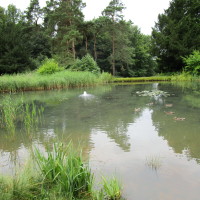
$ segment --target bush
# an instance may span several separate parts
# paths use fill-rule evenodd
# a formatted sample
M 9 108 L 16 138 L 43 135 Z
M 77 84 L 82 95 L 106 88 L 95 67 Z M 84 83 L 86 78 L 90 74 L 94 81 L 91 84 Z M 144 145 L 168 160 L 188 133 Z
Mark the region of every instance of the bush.
M 200 75 L 200 51 L 193 51 L 193 53 L 187 57 L 184 57 L 183 60 L 186 64 L 185 71 L 188 72 L 193 75 Z
M 73 66 L 72 65 L 71 70 L 76 71 L 87 71 L 91 72 L 95 74 L 99 74 L 100 73 L 100 69 L 97 64 L 92 57 L 93 56 L 91 56 L 88 54 L 84 56 L 81 60 L 79 59 L 77 59 Z
M 52 74 L 56 72 L 58 72 L 64 70 L 64 69 L 63 67 L 59 67 L 58 63 L 53 59 L 46 59 L 42 65 L 38 68 L 37 72 L 41 74 Z

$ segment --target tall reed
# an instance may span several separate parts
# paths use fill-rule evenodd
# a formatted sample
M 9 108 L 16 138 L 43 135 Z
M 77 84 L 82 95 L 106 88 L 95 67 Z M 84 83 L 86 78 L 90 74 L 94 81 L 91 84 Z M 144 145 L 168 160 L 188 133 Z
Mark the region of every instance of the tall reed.
M 35 150 L 34 157 L 25 165 L 25 169 L 18 172 L 12 177 L 6 178 L 5 176 L 0 178 L 0 200 L 70 200 L 119 200 L 121 197 L 121 187 L 116 178 L 111 179 L 107 179 L 103 176 L 103 187 L 98 191 L 94 191 L 94 175 L 91 171 L 87 163 L 83 162 L 82 158 L 81 153 L 74 150 L 72 143 L 69 143 L 66 147 L 61 143 L 55 143 L 53 146 L 53 150 L 47 150 L 46 154 L 41 153 L 38 149 Z
M 5 96 L 2 101 L 1 108 L 0 106 L 1 118 L 2 120 L 0 121 L 1 127 L 5 129 L 8 133 L 10 133 L 14 134 L 16 131 L 16 129 L 20 127 L 21 124 L 22 129 L 24 129 L 26 133 L 30 133 L 31 131 L 36 130 L 40 122 L 42 122 L 42 116 L 44 109 L 44 108 L 40 106 L 41 107 L 36 106 L 35 103 L 24 103 L 23 98 L 23 96 L 19 102 L 15 102 L 14 99 L 13 101 L 10 95 L 9 96 Z
M 36 149 L 36 158 L 39 168 L 42 173 L 43 179 L 44 184 L 47 184 L 50 188 L 56 185 L 59 189 L 60 192 L 68 198 L 72 199 L 80 198 L 86 196 L 90 196 L 91 194 L 93 182 L 93 175 L 87 165 L 83 163 L 81 155 L 77 154 L 72 148 L 71 142 L 66 148 L 63 144 L 54 144 L 52 152 L 48 152 L 47 158 Z
M 9 132 L 13 134 L 15 133 L 15 131 L 16 127 L 15 122 L 17 118 L 17 116 L 18 106 L 12 101 L 10 96 L 7 96 L 9 97 L 5 97 L 2 101 L 1 107 L 0 111 L 1 110 L 2 119 L 1 123 L 2 127 L 6 129 Z
M 58 89 L 63 88 L 78 87 L 82 87 L 100 84 L 103 83 L 108 82 L 111 80 L 111 76 L 107 73 L 103 73 L 102 75 L 98 76 L 90 72 L 75 72 L 64 70 L 64 71 L 53 73 L 55 74 L 43 75 L 39 74 L 35 72 L 23 74 L 11 75 L 4 75 L 0 77 L 0 92 L 14 92 L 32 90 L 43 90 Z
M 36 130 L 40 122 L 42 122 L 42 114 L 44 110 L 44 108 L 42 107 L 36 107 L 36 106 L 33 102 L 30 104 L 25 104 L 24 109 L 23 107 L 23 112 L 24 116 L 23 117 L 24 126 L 26 133 L 30 133 L 31 131 Z

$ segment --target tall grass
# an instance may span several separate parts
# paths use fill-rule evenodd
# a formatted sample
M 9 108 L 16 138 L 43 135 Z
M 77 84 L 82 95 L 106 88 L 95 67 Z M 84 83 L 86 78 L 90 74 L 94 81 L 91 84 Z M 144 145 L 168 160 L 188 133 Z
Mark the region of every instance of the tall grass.
M 72 150 L 72 144 L 69 144 L 65 149 L 63 144 L 54 144 L 53 148 L 53 152 L 48 152 L 48 156 L 46 157 L 37 150 L 36 153 L 37 162 L 43 177 L 43 182 L 48 185 L 52 187 L 57 186 L 59 191 L 65 195 L 69 198 L 73 199 L 74 198 L 79 198 L 90 195 L 92 190 L 93 180 L 93 176 L 88 166 L 83 163 L 81 155 Z
M 102 177 L 103 181 L 103 189 L 105 193 L 105 198 L 109 200 L 117 200 L 121 199 L 121 186 L 118 180 L 114 177 L 110 179 L 106 179 L 105 177 Z
M 82 87 L 94 85 L 110 81 L 110 75 L 105 76 L 108 73 L 101 74 L 103 75 L 97 76 L 90 72 L 74 72 L 65 70 L 65 71 L 58 72 L 53 74 L 42 75 L 37 73 L 32 72 L 32 73 L 21 74 L 11 75 L 4 75 L 0 77 L 0 92 L 10 92 L 38 90 L 43 90 L 58 89 L 63 88 L 78 87 Z
M 138 77 L 122 78 L 114 78 L 113 81 L 116 82 L 141 82 L 156 81 L 169 81 L 171 80 L 171 76 L 153 76 L 151 77 Z
M 30 130 L 35 130 L 37 129 L 40 122 L 42 122 L 42 116 L 44 109 L 43 107 L 36 107 L 36 106 L 33 102 L 30 104 L 25 104 L 22 110 L 23 114 L 23 118 L 24 126 L 26 133 L 30 133 L 32 131 Z
M 105 176 L 103 179 L 103 188 L 99 191 L 94 191 L 94 175 L 91 171 L 87 163 L 83 162 L 83 160 L 80 152 L 76 152 L 73 147 L 71 143 L 65 146 L 61 143 L 55 144 L 54 143 L 52 151 L 48 150 L 46 156 L 37 149 L 35 151 L 34 158 L 26 166 L 25 170 L 21 171 L 21 173 L 16 173 L 14 177 L 4 177 L 6 176 L 0 178 L 0 200 L 69 200 L 117 200 L 121 198 L 121 188 L 119 184 L 115 178 L 106 180 Z M 36 166 L 35 161 L 37 164 Z
M 174 75 L 171 76 L 171 80 L 174 81 L 200 81 L 200 77 L 199 76 L 195 76 L 185 72 L 182 72 L 182 73 Z
M 17 128 L 21 127 L 21 128 L 25 130 L 26 133 L 30 133 L 32 131 L 36 130 L 40 122 L 42 122 L 42 114 L 44 110 L 44 108 L 40 106 L 41 107 L 36 106 L 33 102 L 29 104 L 30 103 L 24 103 L 23 98 L 18 102 L 16 102 L 12 99 L 10 95 L 4 97 L 0 106 L 0 112 L 1 118 L 0 123 L 1 127 L 5 129 L 8 133 L 10 133 L 14 134 Z
M 6 130 L 12 134 L 16 133 L 15 132 L 16 127 L 15 122 L 17 120 L 17 116 L 18 108 L 19 108 L 11 99 L 9 95 L 8 97 L 6 97 L 2 100 L 1 109 L 0 108 L 1 114 L 1 127 L 6 129 Z

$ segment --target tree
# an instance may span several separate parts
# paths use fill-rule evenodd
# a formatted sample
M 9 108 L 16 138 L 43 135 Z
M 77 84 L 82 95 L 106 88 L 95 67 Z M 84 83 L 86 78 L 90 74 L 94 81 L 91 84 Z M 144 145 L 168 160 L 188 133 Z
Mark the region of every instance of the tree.
M 168 72 L 180 71 L 184 65 L 181 56 L 187 56 L 192 53 L 193 50 L 199 50 L 200 46 L 199 47 L 200 35 L 200 25 L 199 27 L 200 19 L 199 15 L 200 9 L 200 2 L 197 0 L 172 0 L 169 7 L 165 12 L 166 13 L 158 15 L 158 21 L 155 26 L 152 32 L 153 44 L 153 52 L 156 57 L 157 55 L 157 59 L 159 66 L 159 72 Z
M 112 72 L 114 76 L 115 74 L 115 70 L 116 52 L 116 42 L 118 27 L 116 26 L 119 21 L 123 19 L 123 15 L 121 15 L 122 12 L 125 7 L 124 6 L 119 0 L 112 0 L 107 7 L 106 7 L 102 13 L 102 14 L 110 19 L 108 22 L 109 29 L 108 30 L 110 31 L 112 43 L 112 55 L 111 53 L 110 58 L 112 66 Z
M 43 9 L 40 8 L 38 0 L 31 0 L 30 4 L 26 11 L 25 12 L 25 16 L 26 22 L 24 25 L 24 37 L 26 41 L 26 45 L 31 55 L 32 60 L 33 58 L 37 67 L 41 64 L 41 61 L 45 59 L 47 57 L 51 57 L 51 53 L 50 38 L 47 34 L 44 27 L 41 25 L 43 13 Z
M 49 2 L 47 2 L 47 6 L 45 9 L 45 24 L 47 27 L 50 33 L 53 38 L 53 46 L 54 52 L 60 55 L 63 55 L 64 58 L 68 57 L 72 57 L 75 61 L 76 55 L 76 46 L 81 40 L 82 42 L 82 34 L 81 34 L 79 29 L 80 25 L 83 21 L 83 14 L 81 10 L 85 5 L 81 0 L 52 0 Z
M 28 7 L 26 12 L 25 10 L 27 21 L 28 19 L 28 23 L 33 25 L 38 26 L 38 22 L 40 18 L 41 18 L 43 13 L 41 7 L 40 9 L 39 0 L 31 0 L 29 7 Z
M 23 27 L 24 22 L 22 21 L 23 17 L 21 12 L 13 5 L 9 5 L 7 9 L 7 10 L 0 8 L 0 12 L 2 17 L 0 21 L 0 36 L 1 34 L 0 41 L 0 73 L 16 73 L 24 71 L 33 68 L 33 64 L 30 59 L 30 53 L 27 49 L 27 47 L 23 36 L 24 36 L 23 30 L 24 26 Z

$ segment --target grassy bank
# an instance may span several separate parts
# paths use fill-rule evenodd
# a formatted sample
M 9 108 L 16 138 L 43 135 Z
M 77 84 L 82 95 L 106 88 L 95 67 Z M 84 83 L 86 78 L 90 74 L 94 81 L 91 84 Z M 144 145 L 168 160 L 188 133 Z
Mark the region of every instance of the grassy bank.
M 200 77 L 190 75 L 185 73 L 169 76 L 163 76 L 141 77 L 119 78 L 113 77 L 107 73 L 103 73 L 98 76 L 92 73 L 88 72 L 75 72 L 64 70 L 66 71 L 57 72 L 53 74 L 49 75 L 42 75 L 34 72 L 30 73 L 13 75 L 6 75 L 0 76 L 0 93 L 7 92 L 11 92 L 39 90 L 48 90 L 66 88 L 79 87 L 83 87 L 92 86 L 104 83 L 112 82 L 116 83 L 137 82 L 165 81 L 200 81 Z
M 120 82 L 143 82 L 160 81 L 200 81 L 200 77 L 199 76 L 195 76 L 185 73 L 180 73 L 182 74 L 177 74 L 169 76 L 160 76 L 144 77 L 138 77 L 122 78 L 113 78 L 113 82 L 119 83 Z
M 6 75 L 0 76 L 0 92 L 16 92 L 21 91 L 42 90 L 47 90 L 64 88 L 77 87 L 83 87 L 105 83 L 111 80 L 112 79 L 111 75 L 107 74 L 108 73 L 103 73 L 99 76 L 97 76 L 89 72 L 73 72 L 65 70 L 65 71 L 58 72 L 54 74 L 48 75 L 43 75 L 36 73 L 31 73 L 12 75 Z
M 157 81 L 171 81 L 171 76 L 154 76 L 156 77 L 152 76 L 154 77 L 138 77 L 122 78 L 114 78 L 113 81 L 116 82 L 142 82 Z
M 53 151 L 47 151 L 45 157 L 37 148 L 34 152 L 34 158 L 28 163 L 24 169 L 16 173 L 14 177 L 4 177 L 6 176 L 0 178 L 0 200 L 67 200 L 79 200 L 121 200 L 121 187 L 118 181 L 114 178 L 108 179 L 102 176 L 102 182 L 98 190 L 95 189 L 94 185 L 94 175 L 91 171 L 87 163 L 83 162 L 80 152 L 75 152 L 73 147 L 71 143 L 65 146 L 61 143 L 53 145 Z

